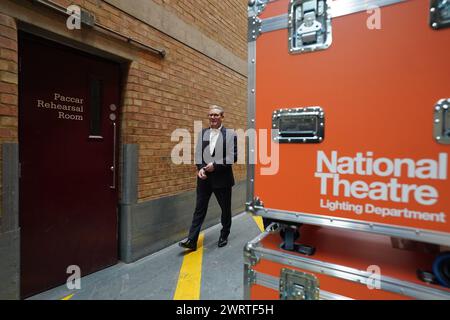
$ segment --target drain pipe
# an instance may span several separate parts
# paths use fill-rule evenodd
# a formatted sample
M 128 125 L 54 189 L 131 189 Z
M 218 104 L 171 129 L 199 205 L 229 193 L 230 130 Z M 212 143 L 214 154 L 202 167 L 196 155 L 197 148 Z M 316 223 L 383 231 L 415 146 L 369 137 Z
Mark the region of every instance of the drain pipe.
M 128 43 L 142 48 L 155 54 L 163 58 L 164 58 L 167 52 L 163 49 L 158 49 L 147 45 L 141 42 L 120 33 L 107 27 L 95 22 L 95 16 L 91 13 L 81 8 L 81 13 L 80 20 L 82 24 L 88 27 L 99 30 L 99 31 L 108 33 L 124 40 Z M 68 16 L 70 15 L 66 8 L 49 0 L 31 0 L 32 3 L 41 5 L 58 13 Z

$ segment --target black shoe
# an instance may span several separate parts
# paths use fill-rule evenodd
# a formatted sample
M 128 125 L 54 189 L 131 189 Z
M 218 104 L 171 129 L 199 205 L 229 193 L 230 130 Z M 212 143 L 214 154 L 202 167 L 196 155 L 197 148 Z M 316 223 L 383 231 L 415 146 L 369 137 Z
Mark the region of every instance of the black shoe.
M 179 242 L 179 246 L 183 248 L 193 250 L 195 251 L 197 248 L 197 243 L 190 239 L 186 239 L 186 240 Z
M 220 237 L 218 243 L 218 247 L 223 247 L 227 245 L 227 242 L 228 244 L 227 238 Z

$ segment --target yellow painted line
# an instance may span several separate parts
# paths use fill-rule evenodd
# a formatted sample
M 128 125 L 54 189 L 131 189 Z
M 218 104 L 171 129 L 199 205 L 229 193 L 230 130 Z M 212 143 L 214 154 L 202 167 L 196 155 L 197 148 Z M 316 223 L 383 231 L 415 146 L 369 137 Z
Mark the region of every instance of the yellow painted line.
M 74 295 L 75 294 L 71 294 L 61 299 L 62 300 L 70 300 Z
M 176 290 L 174 296 L 174 300 L 200 300 L 201 279 L 202 267 L 203 247 L 203 243 L 204 235 L 205 234 L 201 233 L 198 240 L 197 245 L 197 250 L 189 253 L 185 255 L 180 271 Z
M 262 218 L 261 216 L 257 216 L 253 215 L 253 219 L 254 219 L 261 232 L 263 232 L 265 230 Z

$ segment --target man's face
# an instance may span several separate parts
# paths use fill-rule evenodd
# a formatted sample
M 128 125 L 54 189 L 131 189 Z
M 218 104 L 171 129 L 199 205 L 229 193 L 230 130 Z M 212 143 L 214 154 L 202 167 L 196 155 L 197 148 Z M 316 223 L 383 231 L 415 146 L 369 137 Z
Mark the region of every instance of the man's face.
M 222 124 L 223 118 L 224 118 L 223 114 L 220 113 L 220 110 L 215 109 L 211 109 L 208 114 L 210 125 L 211 128 L 215 129 L 219 128 Z

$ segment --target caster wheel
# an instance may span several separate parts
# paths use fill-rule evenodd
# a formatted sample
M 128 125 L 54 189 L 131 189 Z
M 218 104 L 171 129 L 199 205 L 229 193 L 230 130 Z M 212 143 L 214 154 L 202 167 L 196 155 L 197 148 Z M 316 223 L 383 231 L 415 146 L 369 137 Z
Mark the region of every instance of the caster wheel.
M 433 264 L 433 272 L 435 276 L 437 281 L 442 285 L 446 287 L 450 288 L 450 252 L 445 252 L 438 255 Z
M 300 236 L 300 234 L 297 229 L 294 234 L 294 240 L 293 238 L 294 243 Z M 281 230 L 280 233 L 280 235 L 284 242 L 285 240 L 285 230 Z

